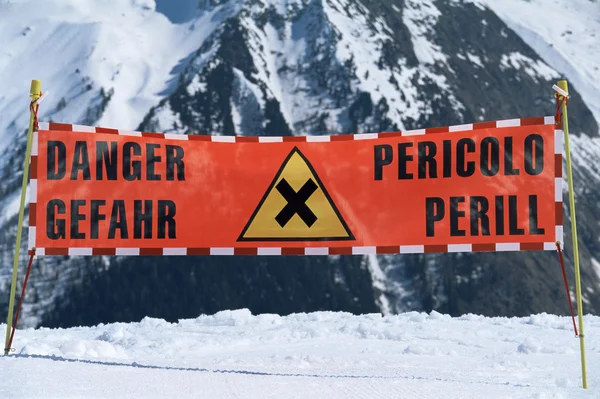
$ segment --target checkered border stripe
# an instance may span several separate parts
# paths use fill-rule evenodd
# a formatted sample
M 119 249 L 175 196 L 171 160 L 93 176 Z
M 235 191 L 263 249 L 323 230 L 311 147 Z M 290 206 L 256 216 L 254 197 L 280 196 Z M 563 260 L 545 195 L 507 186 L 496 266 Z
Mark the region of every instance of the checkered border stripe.
M 65 131 L 109 134 L 140 137 L 162 138 L 174 140 L 207 141 L 226 143 L 246 143 L 313 142 L 328 142 L 358 140 L 367 140 L 394 137 L 412 136 L 441 133 L 468 131 L 484 129 L 549 124 L 555 125 L 555 116 L 524 118 L 466 124 L 460 125 L 391 132 L 313 136 L 232 136 L 198 135 L 170 134 L 121 130 L 117 129 L 58 123 L 39 123 L 39 130 Z
M 233 256 L 248 255 L 353 255 L 386 254 L 442 253 L 465 252 L 494 252 L 536 250 L 556 250 L 556 242 L 545 242 L 525 243 L 516 242 L 510 243 L 427 245 L 387 246 L 308 247 L 232 247 L 210 248 L 36 248 L 36 255 L 73 256 L 124 255 L 143 256 L 154 255 L 158 256 L 227 255 Z M 406 131 L 330 136 L 300 136 L 278 137 L 256 136 L 251 137 L 241 136 L 205 136 L 126 131 L 122 130 L 57 123 L 39 123 L 39 130 L 63 131 L 97 133 L 179 140 L 204 141 L 231 143 L 256 142 L 260 143 L 283 142 L 323 142 L 353 140 L 367 140 L 371 139 L 466 131 L 482 129 L 548 124 L 555 124 L 554 116 L 532 118 L 525 118 Z M 563 182 L 562 164 L 563 130 L 555 130 L 555 225 L 556 240 L 563 243 Z M 30 164 L 30 182 L 29 235 L 28 246 L 30 250 L 35 247 L 37 200 L 37 163 L 38 147 L 37 132 L 34 132 Z

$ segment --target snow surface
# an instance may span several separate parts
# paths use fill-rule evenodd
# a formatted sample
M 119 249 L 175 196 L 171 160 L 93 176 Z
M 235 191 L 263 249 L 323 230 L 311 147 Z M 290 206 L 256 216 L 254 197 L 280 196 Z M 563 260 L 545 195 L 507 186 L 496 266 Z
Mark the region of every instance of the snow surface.
M 600 181 L 600 138 L 596 137 L 591 138 L 585 135 L 575 136 L 574 135 L 570 138 L 572 147 L 571 152 L 573 162 L 585 169 L 598 180 L 595 181 Z M 581 190 L 587 187 L 579 187 Z M 585 185 L 579 184 L 581 186 Z
M 76 397 L 145 398 L 184 397 L 219 398 L 485 398 L 598 398 L 600 391 L 600 374 L 596 365 L 600 359 L 600 317 L 585 316 L 588 354 L 589 390 L 580 389 L 579 342 L 574 337 L 570 318 L 542 314 L 524 318 L 488 318 L 472 315 L 454 318 L 434 312 L 429 314 L 415 312 L 383 317 L 378 314 L 354 316 L 347 313 L 323 312 L 282 316 L 267 314 L 253 316 L 248 310 L 242 309 L 170 323 L 160 319 L 146 318 L 138 323 L 122 323 L 65 329 L 18 330 L 14 341 L 15 354 L 0 358 L 0 398 Z
M 386 282 L 387 278 L 383 270 L 380 265 L 378 257 L 374 254 L 369 254 L 367 257 L 367 264 L 372 280 L 372 285 L 376 297 L 375 301 L 380 310 L 383 315 L 389 315 L 393 313 L 388 299 L 384 293 L 386 290 Z
M 435 6 L 433 0 L 408 0 L 403 11 L 403 21 L 411 34 L 415 54 L 420 63 L 432 65 L 439 61 L 447 65 L 447 56 L 442 51 L 440 46 L 430 41 L 433 37 L 431 29 L 436 24 L 441 13 Z
M 503 54 L 500 64 L 502 69 L 511 68 L 518 70 L 523 68 L 528 75 L 535 79 L 541 78 L 545 80 L 557 79 L 561 77 L 557 72 L 539 60 L 534 60 L 518 52 L 513 52 L 509 54 Z
M 28 119 L 28 94 L 31 79 L 41 79 L 43 91 L 48 90 L 50 95 L 41 108 L 40 119 L 79 123 L 85 119 L 90 105 L 98 101 L 100 88 L 108 93 L 111 89 L 115 92 L 96 125 L 135 130 L 151 107 L 155 105 L 173 89 L 187 59 L 222 21 L 214 15 L 220 11 L 218 7 L 205 12 L 197 12 L 189 22 L 177 24 L 170 22 L 166 16 L 155 10 L 155 0 L 115 0 L 93 1 L 63 0 L 0 0 L 0 150 L 13 141 L 1 139 L 25 131 Z M 62 99 L 66 102 L 64 110 L 58 106 Z

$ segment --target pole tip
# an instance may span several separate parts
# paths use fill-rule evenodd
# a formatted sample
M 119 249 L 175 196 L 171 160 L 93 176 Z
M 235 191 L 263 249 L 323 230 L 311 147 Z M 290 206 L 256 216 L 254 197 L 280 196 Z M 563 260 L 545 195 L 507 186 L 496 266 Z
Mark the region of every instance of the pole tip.
M 32 96 L 39 96 L 41 91 L 41 81 L 39 80 L 33 80 L 31 81 L 30 94 Z
M 558 87 L 567 93 L 569 92 L 568 88 L 568 84 L 567 80 L 561 80 L 557 82 Z

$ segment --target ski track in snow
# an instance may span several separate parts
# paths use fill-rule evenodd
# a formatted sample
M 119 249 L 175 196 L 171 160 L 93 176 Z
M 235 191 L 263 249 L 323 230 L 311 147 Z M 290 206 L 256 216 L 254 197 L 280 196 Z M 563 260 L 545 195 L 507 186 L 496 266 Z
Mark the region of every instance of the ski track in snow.
M 586 316 L 590 391 L 580 390 L 579 343 L 573 336 L 571 318 L 543 314 L 522 318 L 488 318 L 472 315 L 454 318 L 434 312 L 429 314 L 415 312 L 383 317 L 378 314 L 355 316 L 347 313 L 323 312 L 282 316 L 267 314 L 252 316 L 248 310 L 242 309 L 170 323 L 160 319 L 146 318 L 139 323 L 122 323 L 65 329 L 18 330 L 14 341 L 15 355 L 0 358 L 0 398 L 75 397 L 177 397 L 260 398 L 462 398 L 593 398 L 600 392 L 600 375 L 594 365 L 600 358 L 600 347 L 596 338 L 600 332 L 600 317 Z

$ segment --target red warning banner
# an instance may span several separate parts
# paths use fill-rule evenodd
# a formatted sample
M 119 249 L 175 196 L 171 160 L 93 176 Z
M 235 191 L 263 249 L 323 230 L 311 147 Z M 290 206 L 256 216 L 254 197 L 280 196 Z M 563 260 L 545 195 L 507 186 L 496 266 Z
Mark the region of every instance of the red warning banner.
M 43 124 L 35 135 L 31 164 L 30 245 L 41 255 L 189 255 L 232 254 L 272 255 L 300 254 L 305 255 L 536 250 L 555 249 L 555 241 L 562 241 L 562 132 L 555 130 L 554 117 L 541 117 L 402 132 L 349 135 L 302 137 L 240 137 L 167 135 L 58 124 Z

